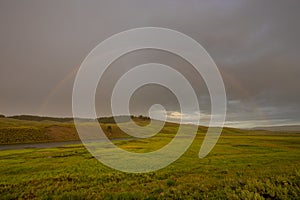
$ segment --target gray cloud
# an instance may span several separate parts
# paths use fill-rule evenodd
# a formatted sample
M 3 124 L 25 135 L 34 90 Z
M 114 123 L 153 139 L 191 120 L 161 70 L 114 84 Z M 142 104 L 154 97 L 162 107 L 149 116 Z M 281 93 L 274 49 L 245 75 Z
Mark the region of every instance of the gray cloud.
M 161 1 L 157 0 L 149 1 L 144 0 L 80 1 L 49 1 L 39 0 L 17 1 L 4 0 L 0 2 L 0 94 L 0 112 L 7 115 L 18 114 L 34 114 L 58 116 L 71 116 L 71 99 L 72 89 L 75 73 L 84 58 L 93 47 L 111 35 L 131 28 L 147 26 L 158 26 L 178 30 L 192 37 L 203 45 L 215 61 L 223 76 L 229 100 L 227 120 L 229 124 L 244 123 L 245 126 L 253 126 L 260 121 L 259 125 L 267 125 L 271 122 L 285 124 L 300 123 L 300 86 L 299 82 L 300 68 L 299 63 L 300 41 L 299 11 L 300 2 L 296 0 L 278 1 L 271 0 L 265 1 L 256 0 L 252 1 L 237 0 L 227 1 L 197 1 L 193 0 L 183 1 L 175 0 Z M 133 65 L 154 61 L 172 66 L 181 72 L 190 79 L 197 92 L 201 109 L 205 114 L 209 113 L 209 100 L 206 88 L 200 76 L 196 75 L 189 64 L 173 55 L 156 51 L 143 51 L 130 54 L 116 61 L 107 73 L 107 78 L 103 80 L 103 86 L 99 86 L 97 106 L 100 113 L 109 114 L 109 96 L 115 80 Z M 150 105 L 158 101 L 166 105 L 170 110 L 178 111 L 178 104 L 174 97 L 163 89 L 147 87 L 137 92 L 131 106 L 134 113 L 145 113 Z

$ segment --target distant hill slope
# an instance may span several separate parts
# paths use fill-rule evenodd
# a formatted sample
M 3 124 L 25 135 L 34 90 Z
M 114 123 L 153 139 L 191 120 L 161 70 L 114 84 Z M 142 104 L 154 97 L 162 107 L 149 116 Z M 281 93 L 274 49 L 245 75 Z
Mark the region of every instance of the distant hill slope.
M 80 140 L 72 118 L 62 118 L 44 117 L 25 115 L 20 116 L 4 117 L 0 117 L 0 144 L 34 143 L 51 142 L 69 141 L 73 141 Z M 116 125 L 113 117 L 105 117 L 99 119 L 101 128 L 107 136 L 109 138 L 119 138 L 130 137 L 130 136 L 121 131 L 119 127 Z M 133 120 L 138 124 L 142 126 L 147 125 L 150 121 L 148 117 L 138 116 L 140 117 L 133 117 Z M 79 122 L 89 126 L 94 126 L 96 122 L 92 122 L 88 119 L 84 119 Z M 118 120 L 125 123 L 129 121 L 129 117 L 119 116 Z M 169 126 L 176 127 L 170 123 Z
M 286 126 L 280 126 L 264 127 L 256 127 L 251 130 L 261 130 L 276 131 L 280 131 L 295 132 L 300 132 L 300 125 L 290 125 Z
M 33 121 L 39 121 L 37 122 L 44 121 L 63 122 L 73 122 L 74 118 L 70 117 L 61 118 L 59 117 L 49 117 L 43 116 L 25 115 L 18 115 L 14 116 L 10 116 L 6 117 L 7 118 L 22 120 Z M 117 122 L 128 122 L 130 118 L 134 119 L 135 120 L 148 120 L 151 118 L 144 116 L 117 116 L 114 118 L 115 117 L 109 116 L 111 117 L 102 117 L 98 118 L 98 121 L 101 123 L 115 123 L 115 118 L 119 121 Z M 85 118 L 81 118 L 78 120 L 82 121 L 86 121 L 87 122 L 92 121 L 92 119 Z M 5 118 L 5 117 L 3 114 L 0 118 Z
M 6 118 L 8 118 L 21 120 L 34 121 L 49 121 L 64 122 L 68 122 L 73 120 L 73 118 L 63 118 L 47 117 L 41 116 L 25 115 L 19 115 L 17 116 L 10 116 Z
M 68 141 L 80 140 L 72 118 L 64 118 L 44 117 L 25 115 L 20 116 L 4 117 L 0 117 L 0 144 L 32 143 Z M 224 127 L 221 135 L 251 135 L 282 134 L 277 131 L 285 130 L 286 134 L 295 134 L 290 130 L 300 130 L 300 126 L 289 126 L 288 130 L 287 127 L 259 127 L 254 130 L 248 130 Z M 118 138 L 131 137 L 122 131 L 117 125 L 113 117 L 104 117 L 98 119 L 102 128 L 102 129 L 108 138 Z M 118 120 L 124 123 L 128 122 L 129 118 L 130 117 L 139 125 L 142 126 L 149 124 L 151 118 L 141 116 L 117 116 Z M 164 128 L 158 133 L 163 135 L 167 134 L 172 138 L 178 130 L 179 124 L 168 122 L 166 122 Z M 198 126 L 198 134 L 204 135 L 207 131 L 208 127 L 202 126 Z M 89 126 L 93 126 L 96 124 L 87 118 L 79 122 Z
M 76 141 L 80 140 L 73 122 L 72 121 L 66 122 L 49 121 L 49 120 L 40 121 L 36 121 L 22 120 L 10 118 L 0 118 L 0 144 L 7 144 L 30 143 L 57 142 L 68 141 Z M 125 134 L 114 124 L 104 124 L 100 124 L 100 125 L 106 135 L 110 138 L 116 138 L 129 137 Z M 88 124 L 94 125 L 96 123 L 82 122 Z

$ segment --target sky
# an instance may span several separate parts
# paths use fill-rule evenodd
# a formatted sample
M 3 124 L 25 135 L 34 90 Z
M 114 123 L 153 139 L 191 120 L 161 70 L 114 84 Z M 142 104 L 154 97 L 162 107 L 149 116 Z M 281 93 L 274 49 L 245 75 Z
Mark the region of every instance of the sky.
M 0 5 L 0 114 L 9 115 L 29 114 L 47 116 L 72 116 L 72 90 L 76 73 L 87 54 L 99 43 L 112 35 L 129 29 L 141 27 L 163 27 L 179 31 L 191 37 L 201 44 L 214 60 L 223 78 L 227 96 L 227 109 L 226 126 L 241 127 L 270 126 L 277 125 L 300 124 L 300 63 L 300 37 L 300 0 L 251 0 L 206 1 L 194 0 L 110 0 L 104 1 L 88 0 L 84 1 L 74 0 L 29 0 L 25 1 L 1 0 Z M 189 63 L 175 55 L 157 50 L 140 50 L 121 57 L 112 64 L 97 87 L 96 103 L 97 113 L 101 116 L 110 115 L 110 102 L 111 92 L 115 83 L 122 74 L 137 65 L 149 62 L 157 62 L 171 66 L 189 79 L 197 95 L 204 125 L 210 114 L 210 101 L 206 86 L 200 75 L 195 74 Z M 170 119 L 176 120 L 180 115 L 187 122 L 192 123 L 195 117 L 194 113 L 180 113 L 177 99 L 168 89 L 155 85 L 148 85 L 137 90 L 130 103 L 130 111 L 134 114 L 147 114 L 150 106 L 156 103 L 164 105 Z

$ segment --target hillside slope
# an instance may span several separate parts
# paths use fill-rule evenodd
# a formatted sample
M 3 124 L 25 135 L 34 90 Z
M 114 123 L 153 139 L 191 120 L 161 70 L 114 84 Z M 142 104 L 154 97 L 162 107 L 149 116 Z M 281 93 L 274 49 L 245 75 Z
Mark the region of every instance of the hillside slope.
M 21 117 L 4 117 L 0 118 L 0 144 L 9 144 L 32 143 L 76 141 L 80 140 L 73 122 L 72 118 L 54 118 L 30 116 Z M 117 138 L 132 137 L 122 131 L 115 123 L 113 117 L 99 118 L 98 120 L 102 129 L 108 138 Z M 279 132 L 274 132 L 266 130 L 247 130 L 225 127 L 222 132 L 222 135 L 273 135 L 281 133 Z M 166 135 L 171 138 L 176 134 L 179 124 L 168 122 L 166 122 L 164 127 L 157 136 Z M 138 125 L 143 126 L 149 124 L 150 120 L 146 117 L 133 117 L 133 119 Z M 207 131 L 207 127 L 199 126 L 198 129 L 198 134 L 205 134 Z M 88 126 L 94 126 L 98 123 L 90 122 L 89 120 L 85 120 L 81 123 Z M 123 123 L 127 123 L 125 117 L 122 116 L 118 119 L 123 120 Z M 23 117 L 23 121 L 19 119 Z M 52 122 L 50 119 L 56 120 Z

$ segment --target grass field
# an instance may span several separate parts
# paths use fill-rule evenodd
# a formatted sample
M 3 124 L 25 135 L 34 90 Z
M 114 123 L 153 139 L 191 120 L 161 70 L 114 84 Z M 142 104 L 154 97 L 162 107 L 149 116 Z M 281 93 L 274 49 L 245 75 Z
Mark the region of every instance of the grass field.
M 225 129 L 219 141 L 211 153 L 203 159 L 198 159 L 198 154 L 204 135 L 203 128 L 199 128 L 199 133 L 195 141 L 184 155 L 174 163 L 163 169 L 152 173 L 136 174 L 123 173 L 106 167 L 98 161 L 81 145 L 73 145 L 57 148 L 12 150 L 0 151 L 0 199 L 300 199 L 300 134 L 294 133 L 285 133 L 257 132 L 232 129 Z M 119 141 L 114 142 L 119 146 L 129 151 L 150 151 L 158 148 L 169 142 L 176 129 L 173 124 L 167 124 L 166 128 L 156 137 L 141 140 Z
M 20 117 L 12 118 L 0 118 L 0 144 L 11 144 L 34 143 L 52 142 L 69 141 L 76 141 L 80 140 L 73 123 L 69 118 L 50 118 L 46 117 L 44 118 L 31 116 L 24 117 L 27 120 L 19 120 Z M 102 118 L 100 124 L 106 135 L 110 138 L 119 138 L 128 137 L 128 135 L 124 134 L 113 122 L 111 118 Z M 135 120 L 139 123 L 145 124 L 148 121 L 136 118 Z M 88 121 L 83 123 L 92 125 L 96 124 Z M 32 118 L 35 120 L 28 120 L 28 118 Z M 47 119 L 57 120 L 55 121 L 51 121 Z M 109 131 L 108 127 L 113 128 Z M 47 120 L 40 120 L 45 119 Z

